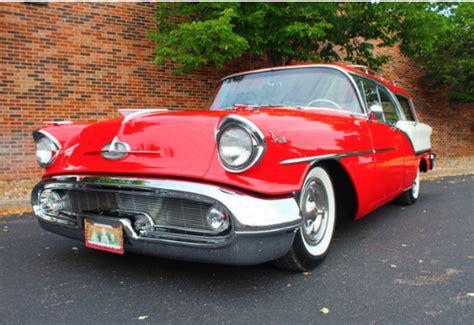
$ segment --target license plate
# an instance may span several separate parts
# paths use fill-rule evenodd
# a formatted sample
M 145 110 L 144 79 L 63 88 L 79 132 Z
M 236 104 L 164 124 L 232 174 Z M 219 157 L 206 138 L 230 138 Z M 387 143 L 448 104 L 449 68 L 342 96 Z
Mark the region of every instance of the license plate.
M 118 224 L 114 225 L 95 222 L 84 218 L 84 223 L 85 245 L 90 248 L 107 251 L 118 254 L 124 254 L 123 241 L 123 234 L 122 225 Z

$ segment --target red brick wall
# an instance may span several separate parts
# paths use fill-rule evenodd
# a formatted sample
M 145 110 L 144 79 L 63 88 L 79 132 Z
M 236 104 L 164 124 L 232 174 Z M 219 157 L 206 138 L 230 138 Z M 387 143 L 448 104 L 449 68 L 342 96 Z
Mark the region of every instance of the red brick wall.
M 146 31 L 153 28 L 154 4 L 127 4 L 51 3 L 47 5 L 4 4 L 0 5 L 0 179 L 37 178 L 41 171 L 34 160 L 31 132 L 47 121 L 58 119 L 93 121 L 117 116 L 117 108 L 142 108 L 175 107 L 190 109 L 201 108 L 206 102 L 217 80 L 232 72 L 264 66 L 264 60 L 247 57 L 227 66 L 224 70 L 217 71 L 212 67 L 206 67 L 190 75 L 172 76 L 172 65 L 158 66 L 153 61 L 153 44 L 147 40 Z M 474 153 L 473 134 L 473 105 L 449 105 L 441 94 L 434 96 L 423 92 L 417 80 L 421 72 L 412 62 L 398 56 L 396 49 L 389 49 L 397 58 L 395 63 L 386 67 L 387 73 L 414 95 L 419 117 L 434 127 L 434 149 L 444 156 L 462 156 Z
M 424 73 L 415 62 L 403 56 L 399 53 L 397 48 L 377 50 L 393 57 L 392 62 L 383 67 L 384 75 L 389 79 L 396 81 L 397 86 L 409 92 L 414 98 L 414 102 L 418 117 L 421 121 L 430 125 L 433 129 L 432 145 L 435 152 L 437 152 L 444 166 L 448 166 L 451 157 L 474 157 L 474 104 L 456 104 L 450 103 L 444 93 L 437 91 L 431 91 L 420 82 L 420 77 Z M 467 163 L 472 160 L 464 159 Z

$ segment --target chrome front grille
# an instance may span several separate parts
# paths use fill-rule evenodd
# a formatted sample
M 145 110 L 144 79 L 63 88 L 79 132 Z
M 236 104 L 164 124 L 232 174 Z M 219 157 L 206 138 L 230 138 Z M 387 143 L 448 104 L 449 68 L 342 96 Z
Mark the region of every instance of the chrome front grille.
M 76 215 L 87 214 L 102 214 L 106 215 L 112 212 L 117 212 L 130 215 L 142 213 L 151 217 L 155 224 L 156 230 L 169 231 L 177 231 L 186 234 L 194 234 L 198 233 L 212 235 L 217 233 L 210 228 L 206 220 L 207 212 L 214 204 L 208 200 L 206 202 L 180 197 L 165 197 L 156 195 L 152 193 L 105 190 L 77 190 L 61 190 L 65 205 L 64 213 L 70 212 Z

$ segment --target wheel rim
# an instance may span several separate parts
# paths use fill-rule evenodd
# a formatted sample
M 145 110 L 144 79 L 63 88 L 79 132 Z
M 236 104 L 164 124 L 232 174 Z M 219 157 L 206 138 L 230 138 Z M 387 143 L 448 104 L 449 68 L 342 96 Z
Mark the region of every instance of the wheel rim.
M 319 244 L 323 238 L 327 230 L 328 222 L 328 216 L 329 208 L 327 191 L 320 179 L 312 179 L 306 184 L 308 184 L 303 194 L 302 209 L 303 222 L 302 227 L 302 232 L 305 242 L 311 246 L 315 246 Z
M 420 178 L 419 171 L 418 169 L 416 178 L 412 186 L 412 194 L 415 199 L 417 199 L 419 195 L 420 185 Z

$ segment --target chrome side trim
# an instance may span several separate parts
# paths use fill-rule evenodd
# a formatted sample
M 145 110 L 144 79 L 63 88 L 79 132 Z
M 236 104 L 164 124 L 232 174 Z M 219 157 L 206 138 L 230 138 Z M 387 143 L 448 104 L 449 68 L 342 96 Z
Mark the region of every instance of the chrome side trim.
M 150 154 L 161 155 L 161 151 L 140 150 L 133 150 L 125 151 L 115 150 L 112 152 L 117 153 L 121 153 L 138 154 Z M 103 150 L 99 151 L 91 151 L 86 153 L 96 153 L 98 154 L 106 152 L 111 152 L 110 150 Z
M 329 159 L 334 159 L 338 160 L 342 158 L 354 156 L 373 154 L 387 152 L 395 150 L 394 148 L 385 148 L 381 149 L 369 150 L 350 152 L 336 154 L 332 154 L 313 156 L 297 158 L 285 160 L 280 162 L 281 165 L 287 165 L 291 164 L 304 163 L 308 162 L 312 164 L 318 161 Z
M 426 149 L 417 151 L 415 152 L 415 156 L 418 156 L 426 153 L 430 153 L 431 151 L 431 147 L 430 149 Z
M 46 137 L 52 141 L 55 146 L 56 146 L 57 150 L 55 154 L 47 164 L 43 164 L 39 162 L 38 163 L 41 167 L 46 168 L 52 164 L 56 159 L 59 155 L 61 150 L 62 150 L 62 147 L 60 143 L 53 135 L 46 131 L 39 129 L 41 130 L 37 130 L 33 131 L 33 139 L 34 139 L 36 143 L 42 136 Z
M 310 162 L 308 163 L 315 163 L 315 162 L 327 159 L 340 159 L 346 157 L 361 155 L 365 155 L 374 153 L 374 151 L 372 150 L 365 150 L 367 151 L 347 152 L 348 153 L 332 154 L 322 155 L 306 157 L 297 158 L 285 160 L 280 162 L 280 164 L 285 165 Z
M 381 149 L 376 149 L 375 148 L 374 153 L 380 153 L 393 151 L 396 149 L 394 148 L 385 148 Z

